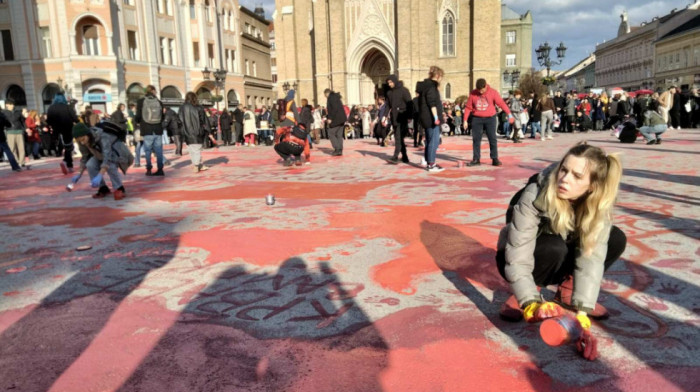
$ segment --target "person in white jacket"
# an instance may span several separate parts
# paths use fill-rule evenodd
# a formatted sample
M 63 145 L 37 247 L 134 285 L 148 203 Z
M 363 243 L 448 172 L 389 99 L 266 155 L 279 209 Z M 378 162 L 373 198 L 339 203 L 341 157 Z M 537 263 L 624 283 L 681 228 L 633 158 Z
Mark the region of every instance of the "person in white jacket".
M 256 117 L 254 113 L 249 106 L 246 106 L 244 111 L 243 120 L 243 130 L 244 138 L 246 146 L 255 146 L 256 139 L 257 133 L 256 121 Z

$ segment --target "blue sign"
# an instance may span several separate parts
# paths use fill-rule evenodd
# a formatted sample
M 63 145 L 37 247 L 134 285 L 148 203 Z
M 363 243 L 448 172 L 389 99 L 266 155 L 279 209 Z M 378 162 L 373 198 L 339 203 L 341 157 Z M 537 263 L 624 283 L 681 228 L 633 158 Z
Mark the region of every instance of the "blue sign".
M 109 102 L 113 99 L 112 98 L 110 93 L 86 93 L 83 97 L 83 101 L 86 102 Z

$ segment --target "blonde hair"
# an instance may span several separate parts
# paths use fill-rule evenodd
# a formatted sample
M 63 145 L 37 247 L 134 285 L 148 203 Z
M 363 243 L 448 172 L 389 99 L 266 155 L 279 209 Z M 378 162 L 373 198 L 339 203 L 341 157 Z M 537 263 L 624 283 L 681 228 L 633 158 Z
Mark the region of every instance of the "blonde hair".
M 31 118 L 35 121 L 39 121 L 40 119 L 37 110 L 30 110 L 27 117 Z
M 606 222 L 612 222 L 612 210 L 618 193 L 622 172 L 622 165 L 618 154 L 606 154 L 601 148 L 592 146 L 583 142 L 571 148 L 565 155 L 554 170 L 550 174 L 545 196 L 545 209 L 550 219 L 550 227 L 553 232 L 564 237 L 573 232 L 579 236 L 579 245 L 583 254 L 590 255 Z M 572 203 L 568 200 L 560 199 L 557 195 L 557 184 L 558 174 L 563 163 L 569 155 L 586 158 L 588 165 L 588 171 L 590 178 L 590 191 L 577 203 Z

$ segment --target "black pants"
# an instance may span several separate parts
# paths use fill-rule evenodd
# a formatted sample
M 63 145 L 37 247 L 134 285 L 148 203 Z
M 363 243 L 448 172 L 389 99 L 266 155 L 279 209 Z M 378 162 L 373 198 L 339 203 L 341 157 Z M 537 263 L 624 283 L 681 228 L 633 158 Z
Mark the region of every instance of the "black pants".
M 497 138 L 496 132 L 497 124 L 496 116 L 490 117 L 473 117 L 472 124 L 473 154 L 473 161 L 479 161 L 481 156 L 481 141 L 483 132 L 485 131 L 489 141 L 490 152 L 490 156 L 492 160 L 498 159 Z
M 416 147 L 421 143 L 422 143 L 424 136 L 424 130 L 422 126 L 418 120 L 414 118 L 414 134 L 413 132 L 414 147 Z
M 670 112 L 669 110 L 669 117 L 672 128 L 676 128 L 680 127 L 680 111 L 675 110 L 671 110 Z
M 62 144 L 64 156 L 63 160 L 68 168 L 73 168 L 73 149 L 74 151 L 73 141 L 72 130 L 67 131 L 69 132 L 62 133 L 60 139 L 60 143 Z
M 275 151 L 281 156 L 283 160 L 286 160 L 292 156 L 299 160 L 304 148 L 304 147 L 300 145 L 287 142 L 281 142 L 274 146 Z
M 183 141 L 182 136 L 178 135 L 173 135 L 173 139 L 175 146 L 175 154 L 179 156 L 183 155 L 182 154 Z
M 236 123 L 234 123 L 233 133 L 232 138 L 232 142 L 234 143 L 238 143 L 242 142 L 242 124 Z
M 543 234 L 537 238 L 534 254 L 535 262 L 533 273 L 534 281 L 538 286 L 557 285 L 563 282 L 568 276 L 573 274 L 575 267 L 575 261 L 578 243 L 567 244 L 559 235 Z M 604 270 L 608 269 L 624 252 L 626 245 L 626 235 L 618 228 L 613 225 L 608 242 L 608 248 L 604 263 Z M 506 280 L 505 271 L 506 260 L 504 250 L 499 250 L 496 255 L 497 268 L 502 277 Z
M 227 128 L 229 129 L 222 129 L 222 142 L 226 145 L 231 143 L 232 137 L 232 132 L 231 128 Z
M 333 127 L 328 127 L 328 136 L 331 142 L 332 148 L 333 146 L 334 151 L 341 151 L 342 153 L 343 147 L 344 125 Z
M 402 158 L 403 159 L 408 159 L 405 142 L 405 138 L 408 134 L 408 126 L 407 119 L 399 117 L 397 122 L 393 124 L 396 131 L 394 136 L 395 146 L 393 157 L 398 158 L 400 153 Z

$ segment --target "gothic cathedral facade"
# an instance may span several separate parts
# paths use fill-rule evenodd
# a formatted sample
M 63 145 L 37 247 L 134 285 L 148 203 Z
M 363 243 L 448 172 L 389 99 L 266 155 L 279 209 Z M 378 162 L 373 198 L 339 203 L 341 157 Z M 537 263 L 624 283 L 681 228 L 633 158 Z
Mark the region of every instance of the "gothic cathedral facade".
M 297 86 L 297 99 L 306 98 L 312 103 L 325 105 L 323 90 L 327 88 L 340 92 L 345 104 L 374 104 L 380 86 L 389 74 L 397 74 L 412 94 L 417 82 L 426 78 L 430 66 L 437 65 L 446 72 L 440 91 L 444 99 L 451 100 L 470 91 L 478 78 L 485 78 L 494 89 L 500 89 L 500 48 L 501 0 L 277 0 L 274 18 L 276 37 L 279 96 L 284 95 L 284 89 Z

